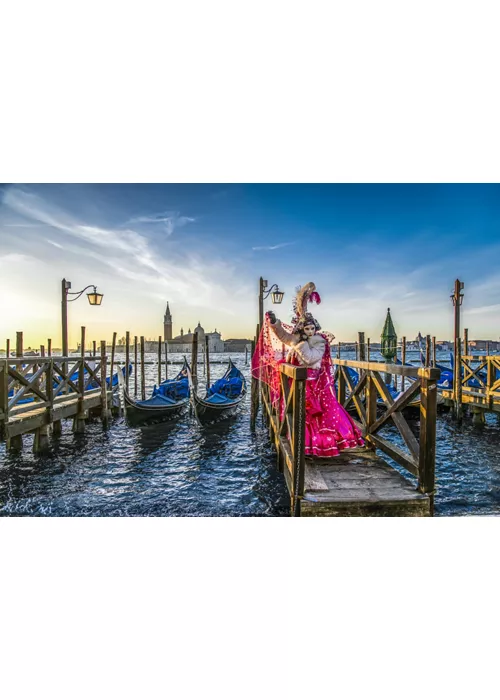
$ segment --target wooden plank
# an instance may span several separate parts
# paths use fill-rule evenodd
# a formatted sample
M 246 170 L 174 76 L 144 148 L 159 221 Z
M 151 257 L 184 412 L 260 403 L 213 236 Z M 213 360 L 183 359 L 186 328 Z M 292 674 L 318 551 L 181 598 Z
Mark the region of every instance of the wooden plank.
M 280 364 L 280 372 L 291 378 L 299 381 L 303 381 L 307 379 L 307 368 L 305 367 L 292 365 L 287 363 Z
M 319 469 L 313 464 L 306 459 L 305 466 L 304 493 L 314 491 L 328 491 L 329 488 Z
M 399 398 L 395 400 L 387 411 L 378 419 L 374 422 L 371 428 L 372 432 L 377 432 L 395 411 L 400 411 L 412 401 L 413 397 L 420 393 L 420 381 L 412 382 L 410 386 Z

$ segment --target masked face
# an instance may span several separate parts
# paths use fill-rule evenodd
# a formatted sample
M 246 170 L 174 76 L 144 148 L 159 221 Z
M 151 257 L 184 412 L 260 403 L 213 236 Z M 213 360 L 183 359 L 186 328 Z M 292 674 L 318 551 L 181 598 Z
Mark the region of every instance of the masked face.
M 303 330 L 305 335 L 308 337 L 312 337 L 316 332 L 316 328 L 313 324 L 309 324 L 305 326 L 304 326 Z

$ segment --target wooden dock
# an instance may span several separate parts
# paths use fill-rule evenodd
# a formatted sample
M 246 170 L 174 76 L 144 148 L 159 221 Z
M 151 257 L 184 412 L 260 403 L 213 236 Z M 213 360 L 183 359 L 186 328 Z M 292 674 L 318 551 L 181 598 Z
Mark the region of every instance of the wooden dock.
M 112 394 L 106 383 L 107 358 L 103 347 L 101 355 L 97 357 L 38 357 L 28 356 L 0 360 L 0 439 L 6 442 L 8 448 L 18 449 L 22 448 L 22 436 L 28 433 L 34 433 L 33 451 L 38 452 L 48 448 L 49 436 L 59 434 L 62 429 L 61 420 L 73 419 L 73 432 L 85 433 L 85 424 L 90 415 L 99 415 L 106 428 L 111 414 Z
M 307 368 L 280 364 L 281 382 L 279 405 L 273 405 L 268 385 L 253 379 L 252 396 L 252 422 L 254 425 L 260 398 L 264 420 L 269 429 L 269 437 L 276 450 L 278 469 L 283 473 L 290 494 L 291 514 L 295 516 L 433 516 L 434 502 L 437 396 L 437 381 L 441 373 L 435 368 L 420 368 L 372 362 L 337 359 L 335 373 L 338 389 L 338 398 L 344 407 L 355 414 L 354 420 L 365 438 L 366 447 L 347 450 L 332 459 L 306 458 L 304 454 Z M 412 377 L 410 385 L 397 400 L 392 399 L 381 373 Z M 420 398 L 420 419 L 417 437 L 402 413 L 418 394 Z M 396 426 L 406 449 L 378 433 L 389 424 Z M 349 367 L 355 368 L 361 378 L 355 387 L 348 372 Z M 402 468 L 400 472 L 382 458 L 381 454 L 388 456 Z M 383 398 L 384 411 L 377 411 L 377 397 Z M 406 478 L 401 472 L 406 472 L 416 479 Z

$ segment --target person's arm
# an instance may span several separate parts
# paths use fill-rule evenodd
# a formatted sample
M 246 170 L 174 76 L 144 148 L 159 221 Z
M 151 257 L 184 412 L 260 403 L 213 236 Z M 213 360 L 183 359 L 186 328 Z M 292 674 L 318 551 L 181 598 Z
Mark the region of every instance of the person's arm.
M 294 349 L 301 362 L 307 366 L 313 365 L 322 360 L 325 350 L 326 341 L 323 338 L 316 340 L 312 346 L 307 341 L 303 341 L 297 344 Z
M 280 341 L 286 345 L 293 345 L 296 343 L 297 339 L 295 335 L 287 332 L 282 326 L 280 320 L 276 318 L 273 312 L 268 312 L 268 318 L 270 327 L 273 331 Z

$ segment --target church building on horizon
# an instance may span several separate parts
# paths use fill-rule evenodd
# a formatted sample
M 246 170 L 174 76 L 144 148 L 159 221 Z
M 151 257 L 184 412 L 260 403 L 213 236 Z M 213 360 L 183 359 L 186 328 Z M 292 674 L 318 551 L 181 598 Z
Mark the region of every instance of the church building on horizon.
M 220 334 L 216 329 L 212 332 L 206 333 L 199 321 L 196 327 L 192 333 L 190 328 L 185 335 L 182 327 L 179 335 L 173 337 L 173 321 L 168 301 L 164 318 L 164 338 L 168 343 L 169 352 L 187 353 L 191 352 L 193 336 L 194 331 L 198 333 L 198 345 L 200 348 L 205 347 L 205 339 L 208 338 L 209 347 L 209 351 L 217 353 L 224 352 L 225 346 Z

